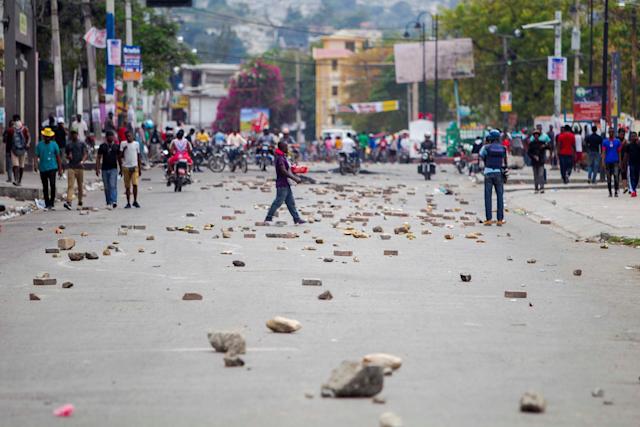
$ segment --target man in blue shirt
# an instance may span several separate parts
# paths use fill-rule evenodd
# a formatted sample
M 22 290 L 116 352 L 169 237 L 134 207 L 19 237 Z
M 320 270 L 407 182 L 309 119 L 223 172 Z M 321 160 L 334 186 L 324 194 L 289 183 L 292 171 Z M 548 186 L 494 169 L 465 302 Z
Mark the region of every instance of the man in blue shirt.
M 46 209 L 53 210 L 56 193 L 56 170 L 61 177 L 63 172 L 59 146 L 55 143 L 51 143 L 55 133 L 51 128 L 47 127 L 40 132 L 44 139 L 36 145 L 37 168 L 40 172 L 41 181 L 42 181 L 45 206 Z
M 480 151 L 480 156 L 483 160 L 485 165 L 484 172 L 484 185 L 485 207 L 486 220 L 484 224 L 489 227 L 492 223 L 492 193 L 494 186 L 496 191 L 497 201 L 497 225 L 501 226 L 506 222 L 504 221 L 503 180 L 502 169 L 507 167 L 507 156 L 506 149 L 500 142 L 500 136 L 501 134 L 499 130 L 491 130 L 488 136 L 489 144 L 485 145 Z
M 609 128 L 608 137 L 602 143 L 602 161 L 605 166 L 605 171 L 607 176 L 607 180 L 609 195 L 609 197 L 612 197 L 612 175 L 614 180 L 615 197 L 618 197 L 619 183 L 619 169 L 621 145 L 621 141 L 617 138 L 615 138 L 615 129 Z

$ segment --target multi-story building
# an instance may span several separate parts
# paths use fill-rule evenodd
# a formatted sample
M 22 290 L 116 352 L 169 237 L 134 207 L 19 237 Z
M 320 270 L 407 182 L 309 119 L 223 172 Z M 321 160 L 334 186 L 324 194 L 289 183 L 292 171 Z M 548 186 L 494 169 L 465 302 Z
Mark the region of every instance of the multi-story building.
M 313 48 L 313 55 L 316 65 L 316 136 L 321 135 L 322 129 L 342 126 L 342 122 L 337 113 L 340 106 L 346 102 L 348 98 L 347 88 L 351 81 L 347 75 L 354 75 L 346 72 L 346 67 L 350 67 L 349 58 L 366 49 L 374 42 L 378 41 L 381 36 L 380 31 L 358 30 L 342 30 L 332 35 L 321 38 L 322 48 Z

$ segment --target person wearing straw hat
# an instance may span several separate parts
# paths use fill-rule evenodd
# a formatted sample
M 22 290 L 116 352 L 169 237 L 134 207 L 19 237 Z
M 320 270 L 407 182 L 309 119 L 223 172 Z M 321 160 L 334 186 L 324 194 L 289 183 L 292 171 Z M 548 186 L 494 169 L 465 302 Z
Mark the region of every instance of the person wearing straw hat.
M 60 149 L 56 143 L 52 143 L 52 139 L 56 134 L 49 126 L 40 131 L 43 138 L 36 147 L 37 169 L 40 173 L 43 189 L 45 208 L 50 210 L 54 210 L 54 205 L 56 193 L 56 170 L 61 177 L 63 172 L 60 154 Z

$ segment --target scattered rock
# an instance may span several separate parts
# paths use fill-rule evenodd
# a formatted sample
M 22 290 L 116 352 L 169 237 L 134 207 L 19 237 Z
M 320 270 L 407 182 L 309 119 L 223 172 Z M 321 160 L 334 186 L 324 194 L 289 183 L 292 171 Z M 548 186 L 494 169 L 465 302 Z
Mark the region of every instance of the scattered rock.
M 330 257 L 325 257 L 324 259 L 323 257 L 323 262 L 330 263 L 334 261 L 334 259 Z
M 80 236 L 83 237 L 87 237 L 89 234 L 86 232 L 81 232 Z
M 67 254 L 69 255 L 68 256 L 71 261 L 80 261 L 84 259 L 85 257 L 85 253 L 79 252 L 71 252 Z
M 233 266 L 238 267 L 245 267 L 245 262 L 239 260 L 235 260 L 232 262 Z
M 224 356 L 224 359 L 225 367 L 241 367 L 245 365 L 245 364 L 244 360 L 237 355 L 232 355 L 228 354 Z
M 99 257 L 96 252 L 86 252 L 85 255 L 86 259 L 91 260 L 95 260 L 99 259 Z
M 386 403 L 386 399 L 384 397 L 378 396 L 374 396 L 372 400 L 373 403 L 380 404 L 384 404 Z
M 604 397 L 604 390 L 601 388 L 595 388 L 591 393 L 593 397 L 600 398 L 600 397 Z
M 391 239 L 391 235 L 387 234 L 380 234 L 381 241 L 382 240 L 389 240 Z
M 381 415 L 379 419 L 380 427 L 403 427 L 402 419 L 396 414 L 392 412 L 386 412 Z
M 536 259 L 532 258 L 529 259 L 528 258 L 526 262 L 529 264 L 534 264 L 538 261 Z
M 547 219 L 542 219 L 541 221 L 540 219 L 540 224 L 545 225 L 549 225 L 551 224 L 551 220 Z
M 239 332 L 227 331 L 216 332 L 210 331 L 207 336 L 212 347 L 218 352 L 228 353 L 229 355 L 244 354 L 246 353 L 246 343 L 244 337 Z
M 382 353 L 375 353 L 373 354 L 369 354 L 363 357 L 362 362 L 364 365 L 368 365 L 379 366 L 383 368 L 389 368 L 395 370 L 401 367 L 402 363 L 402 358 L 390 354 Z
M 62 250 L 68 250 L 72 249 L 75 245 L 76 243 L 74 239 L 70 238 L 62 238 L 58 240 L 58 248 Z
M 134 225 L 133 228 L 135 230 L 146 230 L 146 225 Z
M 186 217 L 194 217 L 196 216 L 195 213 L 189 212 L 187 214 L 186 212 Z
M 507 256 L 506 260 L 509 261 L 513 261 L 513 258 L 511 256 Z
M 44 273 L 33 279 L 33 285 L 38 286 L 45 286 L 56 285 L 58 281 L 54 278 L 50 278 L 48 273 Z
M 343 361 L 340 366 L 332 371 L 331 376 L 327 383 L 322 386 L 321 391 L 323 397 L 371 397 L 379 393 L 383 387 L 383 368 L 375 365 L 364 365 L 363 363 L 354 361 Z
M 448 234 L 444 235 L 444 238 L 447 240 L 453 240 L 454 238 L 455 237 L 451 234 Z
M 108 249 L 104 249 L 102 253 L 104 257 L 105 256 L 110 256 L 111 254 L 111 253 L 110 249 L 106 248 Z
M 252 239 L 256 238 L 256 234 L 254 233 L 245 233 L 244 236 L 245 239 Z
M 322 286 L 322 280 L 318 279 L 304 279 L 303 277 L 302 281 L 302 285 L 305 286 Z
M 71 288 L 75 285 L 71 282 L 67 282 L 69 281 L 62 283 L 62 288 L 67 289 Z
M 144 253 L 145 251 L 146 250 L 142 247 L 138 248 L 138 253 Z
M 324 244 L 324 240 L 321 238 L 317 238 L 316 240 L 315 238 L 315 243 L 318 244 Z
M 309 399 L 313 399 L 315 395 L 313 394 L 315 393 L 309 392 L 305 392 L 304 394 L 305 398 Z
M 398 250 L 384 250 L 383 255 L 386 256 L 398 256 Z
M 600 247 L 602 249 L 608 249 L 609 245 L 608 247 L 608 244 L 605 242 L 601 244 Z
M 580 276 L 582 275 L 582 271 L 581 269 L 577 269 L 573 271 L 573 275 L 576 276 Z
M 277 316 L 266 321 L 266 326 L 274 332 L 279 333 L 289 333 L 294 332 L 302 328 L 301 324 L 297 320 L 285 318 L 286 317 Z
M 182 298 L 182 300 L 188 301 L 195 300 L 202 300 L 203 298 L 201 294 L 197 293 L 185 293 Z
M 460 277 L 463 282 L 470 282 L 471 280 L 471 274 L 465 273 L 460 273 Z
M 546 408 L 546 403 L 542 394 L 533 391 L 529 391 L 522 396 L 520 400 L 520 412 L 539 413 L 543 413 Z
M 29 296 L 29 300 L 32 301 L 40 301 L 41 299 L 34 293 L 30 293 Z
M 318 299 L 323 300 L 329 300 L 333 299 L 333 296 L 330 291 L 326 291 L 318 295 Z
M 58 254 L 60 250 L 57 248 L 46 248 L 45 251 L 46 254 Z
M 336 256 L 349 257 L 353 256 L 353 252 L 352 251 L 340 250 L 334 250 L 334 251 L 333 255 Z
M 513 291 L 505 290 L 504 295 L 505 298 L 527 298 L 527 292 L 525 291 Z
M 377 226 L 373 227 L 372 231 L 375 233 L 382 233 L 384 232 L 382 227 L 380 226 Z
M 154 235 L 150 235 L 146 237 L 146 239 L 147 241 L 151 241 L 155 240 L 155 236 Z

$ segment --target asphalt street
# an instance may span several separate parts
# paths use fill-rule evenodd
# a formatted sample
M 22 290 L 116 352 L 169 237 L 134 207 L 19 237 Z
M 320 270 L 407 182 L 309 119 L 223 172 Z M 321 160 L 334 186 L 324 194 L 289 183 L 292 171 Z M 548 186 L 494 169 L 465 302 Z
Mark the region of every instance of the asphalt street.
M 629 266 L 640 264 L 639 249 L 577 242 L 523 216 L 508 213 L 505 227 L 463 226 L 459 217 L 472 210 L 482 217 L 482 188 L 450 170 L 427 183 L 410 165 L 370 167 L 371 173 L 344 177 L 331 173 L 310 173 L 319 183 L 295 186 L 298 208 L 321 221 L 294 227 L 284 206 L 278 217 L 288 225 L 259 227 L 275 193 L 271 180 L 266 193 L 260 187 L 274 172 L 239 174 L 206 172 L 180 194 L 165 187 L 159 170 L 145 171 L 140 193 L 141 209 L 104 210 L 102 192 L 89 193 L 86 204 L 100 209 L 83 216 L 77 211 L 37 212 L 4 222 L 0 240 L 0 426 L 377 426 L 380 413 L 393 410 L 409 426 L 639 426 L 640 408 L 640 271 Z M 320 387 L 342 360 L 356 360 L 376 351 L 401 356 L 404 365 L 384 380 L 383 405 L 366 398 L 320 398 Z M 206 340 L 209 330 L 239 330 L 246 337 L 245 367 L 227 368 Z M 63 251 L 57 259 L 44 250 L 56 247 L 59 237 L 73 237 L 77 242 L 74 250 L 97 252 L 101 259 L 72 262 Z M 543 393 L 548 405 L 544 414 L 520 413 L 518 400 L 528 389 Z M 292 334 L 274 334 L 264 324 L 276 314 L 301 321 L 302 329 Z M 444 227 L 434 226 L 419 218 L 429 198 Z M 57 286 L 33 286 L 32 279 L 44 271 L 57 279 Z M 367 222 L 353 221 L 351 226 L 368 234 L 368 239 L 344 234 L 350 214 Z M 53 409 L 70 402 L 76 410 L 68 419 L 55 419 Z M 527 291 L 527 299 L 504 298 L 505 290 Z M 407 221 L 416 239 L 393 231 Z M 147 229 L 118 234 L 121 225 L 145 225 Z M 267 238 L 266 233 L 298 233 L 297 239 Z M 198 235 L 165 229 L 189 225 L 200 231 Z M 321 278 L 322 287 L 300 285 L 303 278 Z M 116 240 L 120 251 L 104 257 L 101 252 Z M 202 301 L 182 301 L 185 292 L 201 293 Z M 379 225 L 392 237 L 384 241 L 371 228 Z M 351 257 L 333 256 L 334 249 L 354 251 Z M 326 289 L 335 297 L 328 302 L 316 299 Z M 433 191 L 445 183 L 458 195 Z M 460 281 L 462 271 L 473 275 L 470 283 Z M 604 397 L 592 397 L 595 388 L 604 389 Z M 383 256 L 384 250 L 398 250 L 398 256 Z M 222 229 L 233 228 L 229 238 L 222 238 Z M 245 261 L 246 267 L 233 267 L 233 260 Z M 70 290 L 60 287 L 66 280 L 75 284 Z M 29 301 L 29 293 L 37 294 L 41 301 Z M 478 231 L 475 240 L 464 236 Z M 54 233 L 63 224 L 63 235 Z

